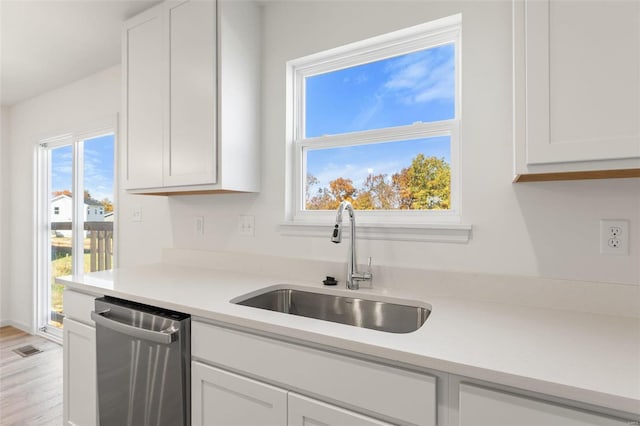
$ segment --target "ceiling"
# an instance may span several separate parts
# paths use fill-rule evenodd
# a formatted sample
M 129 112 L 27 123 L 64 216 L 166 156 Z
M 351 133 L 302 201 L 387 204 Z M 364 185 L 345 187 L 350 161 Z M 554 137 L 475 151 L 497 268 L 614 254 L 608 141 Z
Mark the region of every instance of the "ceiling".
M 121 62 L 121 25 L 123 21 L 159 2 L 158 0 L 0 0 L 0 105 L 9 106 L 80 79 Z

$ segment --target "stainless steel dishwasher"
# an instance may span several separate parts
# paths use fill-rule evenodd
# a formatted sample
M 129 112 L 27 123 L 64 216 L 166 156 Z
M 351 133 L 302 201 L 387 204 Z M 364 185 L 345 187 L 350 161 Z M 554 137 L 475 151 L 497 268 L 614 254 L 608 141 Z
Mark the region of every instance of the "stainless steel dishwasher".
M 95 311 L 90 314 L 96 325 L 98 404 L 100 426 L 190 426 L 190 316 L 182 313 L 170 311 L 111 297 L 103 297 L 95 300 Z

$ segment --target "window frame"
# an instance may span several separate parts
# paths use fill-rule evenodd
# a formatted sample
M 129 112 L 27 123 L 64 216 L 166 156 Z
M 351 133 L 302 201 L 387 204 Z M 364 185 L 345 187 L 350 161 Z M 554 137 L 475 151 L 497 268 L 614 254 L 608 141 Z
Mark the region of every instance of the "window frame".
M 34 244 L 36 248 L 36 255 L 33 260 L 34 282 L 34 325 L 37 333 L 57 341 L 62 341 L 62 330 L 53 326 L 49 323 L 51 303 L 51 260 L 50 203 L 52 196 L 51 177 L 51 153 L 53 149 L 69 146 L 72 152 L 72 186 L 71 190 L 73 194 L 84 194 L 84 142 L 95 138 L 112 134 L 114 139 L 114 180 L 113 184 L 114 202 L 118 206 L 119 181 L 118 176 L 118 130 L 114 120 L 114 124 L 105 123 L 90 130 L 82 130 L 40 140 L 35 143 L 35 179 Z M 85 221 L 84 196 L 72 198 L 72 275 L 80 275 L 84 274 L 84 225 Z M 114 253 L 112 268 L 116 268 L 118 263 L 118 219 L 116 218 L 113 231 Z
M 358 222 L 370 228 L 377 228 L 377 233 L 384 227 L 412 226 L 423 229 L 450 229 L 457 233 L 465 230 L 467 240 L 470 226 L 458 225 L 461 220 L 461 167 L 460 144 L 461 102 L 461 14 L 447 17 L 290 61 L 287 64 L 287 164 L 288 168 L 285 219 L 283 227 L 290 230 L 297 225 L 315 225 L 326 223 L 335 217 L 335 211 L 304 210 L 304 187 L 306 180 L 305 150 L 419 139 L 441 136 L 449 136 L 451 141 L 451 209 L 444 210 L 357 210 Z M 426 123 L 420 122 L 409 125 L 315 137 L 305 139 L 305 78 L 440 46 L 454 43 L 455 77 L 454 118 Z

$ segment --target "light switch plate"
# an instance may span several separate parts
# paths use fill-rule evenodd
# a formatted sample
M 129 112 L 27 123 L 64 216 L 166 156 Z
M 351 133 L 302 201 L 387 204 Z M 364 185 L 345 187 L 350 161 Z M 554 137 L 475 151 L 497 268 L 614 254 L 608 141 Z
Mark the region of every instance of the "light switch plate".
M 238 226 L 239 234 L 245 236 L 255 236 L 255 217 L 252 215 L 239 215 Z

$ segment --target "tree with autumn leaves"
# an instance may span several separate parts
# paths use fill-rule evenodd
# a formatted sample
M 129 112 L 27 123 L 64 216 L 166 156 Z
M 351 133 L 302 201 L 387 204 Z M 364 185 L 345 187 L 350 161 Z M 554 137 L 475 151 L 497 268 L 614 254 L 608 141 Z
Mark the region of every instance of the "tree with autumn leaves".
M 369 174 L 359 189 L 355 187 L 352 180 L 340 177 L 330 182 L 329 187 L 315 188 L 319 183 L 317 178 L 312 175 L 307 175 L 306 192 L 306 210 L 332 210 L 337 208 L 342 201 L 350 201 L 357 210 L 394 210 L 398 209 L 409 210 L 445 210 L 450 208 L 450 166 L 444 159 L 431 156 L 427 157 L 423 154 L 419 154 L 412 160 L 411 165 L 394 174 L 389 179 L 387 174 Z

